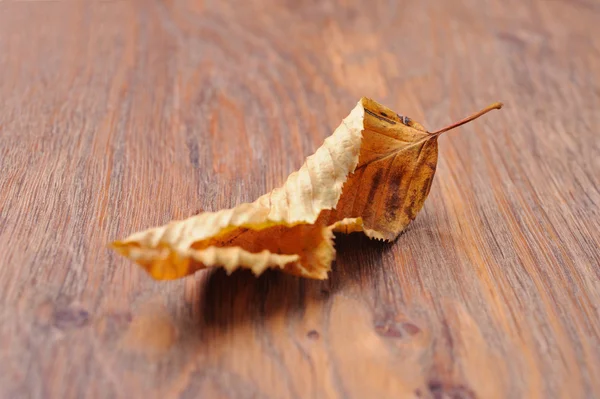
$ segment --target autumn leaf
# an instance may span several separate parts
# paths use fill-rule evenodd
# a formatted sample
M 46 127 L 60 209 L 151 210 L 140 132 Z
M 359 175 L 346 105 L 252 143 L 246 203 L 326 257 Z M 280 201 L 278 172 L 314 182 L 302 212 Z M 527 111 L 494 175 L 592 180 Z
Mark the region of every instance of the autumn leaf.
M 175 221 L 163 226 L 136 233 L 121 241 L 113 242 L 113 248 L 142 266 L 156 279 L 172 279 L 185 276 L 207 267 L 220 266 L 231 272 L 240 267 L 250 269 L 257 275 L 269 267 L 309 278 L 325 279 L 335 256 L 333 244 L 333 232 L 349 233 L 361 231 L 371 238 L 393 240 L 406 228 L 420 210 L 429 192 L 437 163 L 437 138 L 441 133 L 468 122 L 493 109 L 499 109 L 502 105 L 497 103 L 466 119 L 433 133 L 428 132 L 419 124 L 394 112 L 370 99 L 363 98 L 317 151 L 307 158 L 300 170 L 291 174 L 282 186 L 259 198 L 255 202 L 216 212 L 205 212 L 182 221 Z
M 321 218 L 329 225 L 346 218 L 361 218 L 364 231 L 367 236 L 388 241 L 396 238 L 416 216 L 421 209 L 428 195 L 437 165 L 438 147 L 437 138 L 442 133 L 476 118 L 492 109 L 500 108 L 502 104 L 495 104 L 466 119 L 434 133 L 427 132 L 420 124 L 398 115 L 394 112 L 370 99 L 361 99 L 365 112 L 359 163 L 346 182 L 343 193 L 334 210 L 322 214 Z

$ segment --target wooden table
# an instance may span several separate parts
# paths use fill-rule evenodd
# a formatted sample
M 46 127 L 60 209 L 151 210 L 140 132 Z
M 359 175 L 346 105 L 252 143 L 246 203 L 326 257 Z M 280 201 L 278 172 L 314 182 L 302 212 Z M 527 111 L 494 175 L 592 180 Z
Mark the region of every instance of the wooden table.
M 278 1 L 94 0 L 24 1 L 0 0 L 0 397 L 69 398 L 89 397 L 274 398 L 600 398 L 600 6 L 596 0 L 330 1 Z M 438 172 L 425 207 L 410 228 L 393 244 L 383 245 L 355 235 L 337 238 L 338 259 L 328 281 L 312 281 L 272 272 L 256 279 L 249 273 L 200 272 L 188 279 L 155 283 L 145 272 L 106 248 L 109 242 L 137 230 L 249 201 L 281 184 L 344 118 L 362 95 L 371 97 L 434 130 L 498 99 L 507 107 L 441 138 Z

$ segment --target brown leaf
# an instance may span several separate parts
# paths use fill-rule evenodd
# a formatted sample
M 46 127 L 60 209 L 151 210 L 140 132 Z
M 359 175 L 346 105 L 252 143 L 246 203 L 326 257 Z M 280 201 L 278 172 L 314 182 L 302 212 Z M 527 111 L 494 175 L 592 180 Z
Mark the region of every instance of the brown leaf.
M 371 238 L 391 240 L 397 237 L 404 228 L 411 222 L 422 207 L 428 194 L 436 167 L 438 149 L 436 136 L 429 133 L 419 124 L 412 121 L 405 125 L 397 114 L 371 100 L 363 99 L 365 110 L 363 137 L 358 165 L 347 181 L 336 209 L 321 215 L 328 225 L 344 218 L 362 218 L 364 232 Z
M 501 104 L 494 104 L 475 115 L 434 133 L 429 133 L 419 124 L 399 115 L 372 100 L 363 98 L 313 156 L 309 156 L 300 170 L 291 174 L 283 185 L 253 202 L 217 212 L 205 212 L 187 219 L 134 234 L 124 240 L 113 243 L 113 247 L 142 266 L 156 279 L 170 279 L 182 277 L 205 267 L 223 266 L 229 273 L 239 267 L 248 268 L 258 275 L 268 267 L 280 268 L 289 273 L 312 278 L 325 279 L 335 256 L 332 239 L 332 231 L 348 233 L 362 230 L 368 237 L 386 240 L 394 240 L 414 218 L 421 208 L 429 192 L 437 163 L 437 137 L 445 131 L 469 121 L 492 109 L 500 108 Z

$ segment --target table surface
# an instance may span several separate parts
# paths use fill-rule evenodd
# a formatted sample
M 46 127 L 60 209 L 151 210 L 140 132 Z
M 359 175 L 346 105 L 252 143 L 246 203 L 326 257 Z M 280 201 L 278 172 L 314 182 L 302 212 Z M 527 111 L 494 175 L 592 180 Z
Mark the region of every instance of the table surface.
M 0 387 L 0 397 L 365 398 L 600 398 L 600 6 L 595 0 L 329 1 L 261 0 L 240 2 L 169 0 L 11 1 L 0 1 Z M 321 144 L 363 95 L 373 98 L 433 130 L 497 100 L 506 107 L 441 138 L 438 171 L 428 199 L 416 220 L 396 242 L 386 245 L 355 235 L 337 237 L 338 258 L 327 281 L 306 280 L 271 271 L 256 279 L 248 272 L 205 271 L 173 282 L 154 282 L 144 271 L 106 248 L 110 241 L 141 229 L 252 200 L 282 183 Z

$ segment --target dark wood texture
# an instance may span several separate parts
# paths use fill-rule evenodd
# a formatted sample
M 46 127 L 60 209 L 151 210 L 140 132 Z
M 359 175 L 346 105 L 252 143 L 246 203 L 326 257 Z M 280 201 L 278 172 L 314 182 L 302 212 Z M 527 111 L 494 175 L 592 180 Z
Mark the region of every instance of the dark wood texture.
M 0 397 L 362 398 L 600 398 L 600 4 L 595 0 L 333 1 L 117 1 L 4 1 L 0 6 Z M 343 119 L 362 96 L 369 96 L 433 130 L 499 99 L 506 107 L 440 139 L 440 164 L 428 201 L 412 226 L 394 244 L 382 245 L 356 235 L 337 239 L 338 259 L 328 281 L 310 281 L 270 272 L 257 279 L 248 273 L 202 272 L 184 280 L 156 283 L 137 267 L 106 248 L 107 243 L 140 229 L 251 200 L 282 183 Z

